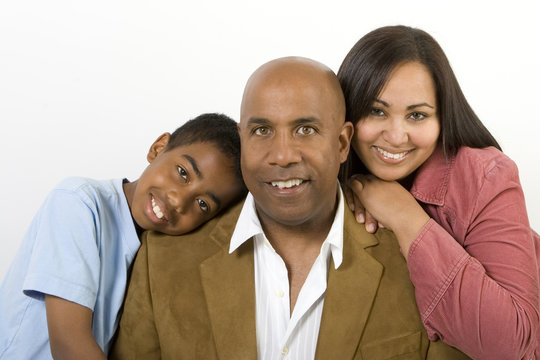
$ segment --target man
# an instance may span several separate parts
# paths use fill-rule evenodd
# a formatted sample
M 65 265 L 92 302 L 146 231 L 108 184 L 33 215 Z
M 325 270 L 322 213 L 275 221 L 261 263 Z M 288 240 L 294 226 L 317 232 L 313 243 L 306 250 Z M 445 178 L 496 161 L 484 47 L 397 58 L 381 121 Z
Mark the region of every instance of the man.
M 344 122 L 345 104 L 339 84 L 333 72 L 322 64 L 303 58 L 282 58 L 263 64 L 249 79 L 244 92 L 239 128 L 242 149 L 241 162 L 244 179 L 250 192 L 245 202 L 190 235 L 178 237 L 147 233 L 135 264 L 114 355 L 119 359 L 141 358 L 192 359 L 382 359 L 395 357 L 421 359 L 462 359 L 464 355 L 440 342 L 430 343 L 420 321 L 405 263 L 392 233 L 383 229 L 372 236 L 356 223 L 351 213 L 344 210 L 342 193 L 337 178 L 339 166 L 346 159 L 353 130 L 351 124 Z

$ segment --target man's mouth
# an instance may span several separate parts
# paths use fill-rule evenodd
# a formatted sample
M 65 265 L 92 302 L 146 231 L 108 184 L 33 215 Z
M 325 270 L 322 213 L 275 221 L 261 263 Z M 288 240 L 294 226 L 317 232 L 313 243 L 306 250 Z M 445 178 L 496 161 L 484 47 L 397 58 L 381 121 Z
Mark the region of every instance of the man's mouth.
M 151 201 L 152 205 L 152 209 L 154 213 L 158 219 L 162 219 L 164 216 L 164 215 L 161 209 L 157 204 L 155 201 L 154 197 L 152 197 Z
M 398 153 L 391 153 L 380 148 L 376 146 L 374 148 L 381 154 L 386 158 L 390 159 L 399 160 L 403 158 L 408 154 L 410 153 L 410 151 L 406 151 Z
M 295 186 L 298 186 L 303 183 L 303 180 L 299 179 L 288 179 L 290 180 L 280 181 L 273 181 L 271 182 L 272 186 L 277 187 L 280 189 L 286 189 L 291 188 Z

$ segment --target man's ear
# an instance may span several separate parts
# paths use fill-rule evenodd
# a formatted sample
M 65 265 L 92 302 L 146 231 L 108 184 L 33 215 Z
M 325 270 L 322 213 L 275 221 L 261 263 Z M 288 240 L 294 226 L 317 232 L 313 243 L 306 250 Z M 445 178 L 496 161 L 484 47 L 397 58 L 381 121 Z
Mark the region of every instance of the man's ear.
M 352 123 L 347 120 L 343 125 L 340 133 L 339 140 L 340 163 L 346 162 L 350 148 L 351 139 L 353 135 L 354 131 L 354 127 Z
M 170 138 L 170 133 L 165 133 L 161 135 L 157 138 L 157 139 L 151 146 L 148 152 L 147 157 L 148 162 L 150 163 L 164 150 L 168 143 Z

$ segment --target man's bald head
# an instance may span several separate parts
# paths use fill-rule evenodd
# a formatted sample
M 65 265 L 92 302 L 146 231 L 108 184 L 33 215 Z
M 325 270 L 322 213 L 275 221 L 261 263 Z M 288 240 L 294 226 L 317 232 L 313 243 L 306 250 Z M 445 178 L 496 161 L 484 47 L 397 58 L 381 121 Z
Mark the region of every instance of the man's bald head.
M 314 60 L 302 57 L 285 57 L 269 61 L 261 66 L 250 76 L 245 87 L 242 100 L 241 113 L 241 118 L 244 117 L 246 103 L 250 100 L 251 96 L 260 92 L 262 88 L 266 89 L 273 88 L 278 92 L 299 90 L 306 91 L 315 91 L 322 101 L 327 102 L 329 107 L 334 111 L 332 118 L 340 124 L 345 120 L 345 100 L 337 77 L 333 71 L 325 65 Z

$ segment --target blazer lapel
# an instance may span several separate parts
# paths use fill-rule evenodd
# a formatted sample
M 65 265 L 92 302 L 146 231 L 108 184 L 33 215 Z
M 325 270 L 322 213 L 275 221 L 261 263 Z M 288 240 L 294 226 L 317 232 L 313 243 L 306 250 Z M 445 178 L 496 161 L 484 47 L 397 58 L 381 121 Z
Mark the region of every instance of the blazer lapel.
M 383 271 L 383 266 L 366 252 L 365 248 L 379 243 L 375 236 L 366 232 L 363 226 L 356 224 L 351 212 L 345 209 L 343 261 L 340 267 L 336 270 L 332 261 L 329 268 L 327 289 L 325 295 L 324 305 L 319 334 L 316 355 L 316 359 L 352 359 L 355 354 L 373 304 Z
M 249 240 L 231 254 L 228 254 L 229 242 L 237 217 L 235 216 L 232 225 L 218 226 L 211 236 L 213 240 L 224 244 L 219 252 L 202 262 L 200 266 L 200 272 L 217 352 L 220 359 L 257 359 L 255 313 L 255 297 L 254 274 L 253 241 Z

